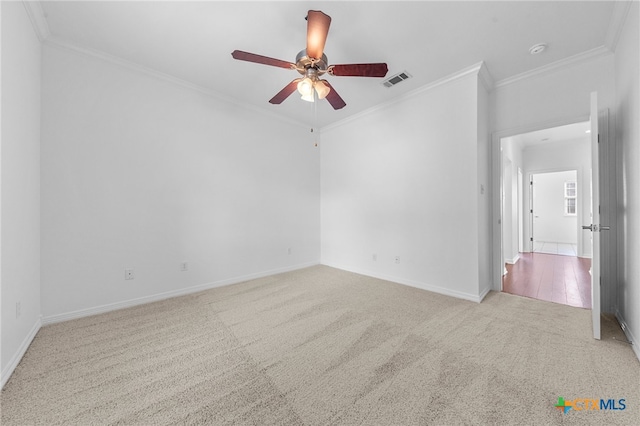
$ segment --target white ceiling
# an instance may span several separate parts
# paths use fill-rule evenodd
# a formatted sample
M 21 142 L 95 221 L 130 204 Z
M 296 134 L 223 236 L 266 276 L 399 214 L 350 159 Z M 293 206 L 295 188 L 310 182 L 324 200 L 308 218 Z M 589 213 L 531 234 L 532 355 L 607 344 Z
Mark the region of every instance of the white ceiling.
M 295 93 L 281 105 L 270 105 L 268 100 L 299 74 L 294 71 L 234 60 L 230 53 L 236 49 L 293 62 L 306 42 L 306 14 L 309 9 L 320 10 L 333 17 L 325 50 L 330 64 L 373 62 L 387 62 L 390 75 L 406 70 L 414 77 L 389 89 L 381 85 L 382 79 L 327 76 L 348 106 L 335 112 L 325 100 L 317 104 L 317 126 L 322 127 L 383 103 L 475 64 L 484 61 L 494 81 L 501 81 L 607 45 L 615 30 L 614 3 L 593 1 L 403 2 L 298 1 L 275 2 L 214 1 L 72 2 L 41 2 L 50 36 L 45 34 L 50 43 L 66 44 L 105 53 L 180 79 L 220 95 L 257 108 L 263 108 L 305 124 L 313 123 L 313 104 L 302 101 Z M 530 46 L 541 42 L 548 43 L 548 50 L 538 55 L 529 55 Z

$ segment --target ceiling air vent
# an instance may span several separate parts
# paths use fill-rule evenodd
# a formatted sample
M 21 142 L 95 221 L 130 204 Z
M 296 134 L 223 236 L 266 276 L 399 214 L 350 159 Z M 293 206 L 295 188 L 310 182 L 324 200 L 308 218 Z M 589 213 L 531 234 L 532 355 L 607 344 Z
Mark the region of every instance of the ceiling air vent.
M 397 74 L 385 80 L 382 84 L 387 87 L 391 87 L 401 82 L 410 78 L 411 78 L 411 76 L 408 72 L 404 71 L 402 72 Z

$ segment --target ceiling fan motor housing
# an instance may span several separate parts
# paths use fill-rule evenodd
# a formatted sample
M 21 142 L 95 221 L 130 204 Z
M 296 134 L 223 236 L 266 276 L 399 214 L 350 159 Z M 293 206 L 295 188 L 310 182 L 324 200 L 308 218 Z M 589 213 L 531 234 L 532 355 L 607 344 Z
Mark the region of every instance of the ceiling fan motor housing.
M 312 68 L 318 70 L 317 75 L 322 75 L 327 71 L 328 65 L 328 59 L 324 53 L 320 59 L 310 58 L 307 54 L 306 48 L 297 53 L 296 60 L 296 68 L 299 73 L 306 76 L 308 69 Z

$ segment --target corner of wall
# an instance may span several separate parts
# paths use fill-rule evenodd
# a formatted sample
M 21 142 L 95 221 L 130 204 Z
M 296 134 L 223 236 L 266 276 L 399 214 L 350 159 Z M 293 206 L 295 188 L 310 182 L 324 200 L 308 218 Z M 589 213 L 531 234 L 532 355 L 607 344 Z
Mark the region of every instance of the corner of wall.
M 493 80 L 483 61 L 478 70 L 477 106 L 476 116 L 477 124 L 477 180 L 478 202 L 478 280 L 480 300 L 482 300 L 492 286 L 493 278 L 493 260 L 494 254 L 492 244 L 492 207 L 493 195 L 491 173 L 491 112 L 490 93 L 493 88 Z
M 34 31 L 40 42 L 42 42 L 50 37 L 51 33 L 43 10 L 40 1 L 22 1 L 28 16 L 32 24 Z
M 621 326 L 622 329 L 628 341 L 631 343 L 631 347 L 640 362 L 640 342 L 636 339 L 635 335 L 629 326 L 621 312 L 616 308 L 615 314 L 616 318 Z
M 2 126 L 2 155 L 0 163 L 2 232 L 0 242 L 2 250 L 0 254 L 2 317 L 0 364 L 0 382 L 4 385 L 18 364 L 40 327 L 41 304 L 40 295 L 40 150 L 42 53 L 39 37 L 29 14 L 28 4 L 16 2 L 2 2 L 0 19 L 2 34 L 2 93 L 0 110 Z
M 24 355 L 42 326 L 42 321 L 40 316 L 38 318 L 31 328 L 10 360 L 0 373 L 0 389 L 2 389 L 9 380 Z

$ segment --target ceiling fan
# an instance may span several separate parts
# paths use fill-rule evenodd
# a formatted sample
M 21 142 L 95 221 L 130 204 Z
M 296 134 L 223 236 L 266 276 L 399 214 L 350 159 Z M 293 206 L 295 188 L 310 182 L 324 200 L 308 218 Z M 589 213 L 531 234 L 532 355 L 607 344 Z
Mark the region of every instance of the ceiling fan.
M 295 63 L 285 61 L 238 50 L 233 51 L 232 55 L 234 59 L 289 69 L 297 70 L 303 77 L 294 79 L 272 98 L 268 101 L 273 104 L 280 104 L 297 89 L 305 101 L 314 102 L 316 95 L 318 99 L 326 99 L 335 110 L 343 108 L 346 104 L 329 82 L 319 78 L 326 73 L 335 76 L 378 77 L 384 77 L 388 70 L 386 63 L 346 64 L 328 65 L 327 57 L 323 52 L 331 20 L 331 17 L 320 11 L 309 10 L 306 18 L 307 22 L 307 47 L 297 54 Z

